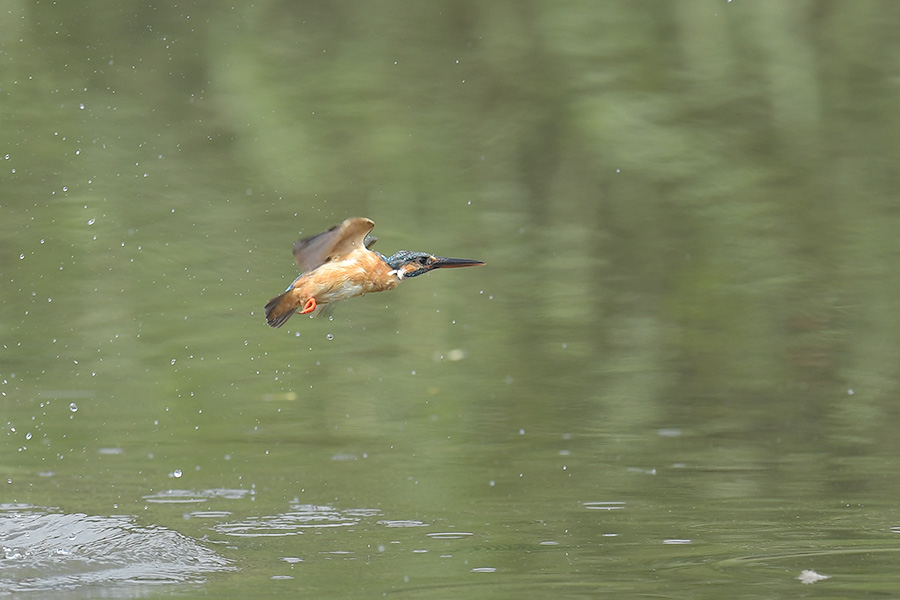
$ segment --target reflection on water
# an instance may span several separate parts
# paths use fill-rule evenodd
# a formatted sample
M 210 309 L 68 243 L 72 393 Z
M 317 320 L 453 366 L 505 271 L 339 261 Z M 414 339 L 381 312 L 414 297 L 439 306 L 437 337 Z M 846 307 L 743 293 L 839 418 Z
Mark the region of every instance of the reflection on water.
M 216 532 L 230 536 L 247 537 L 288 536 L 300 534 L 303 530 L 313 528 L 347 527 L 356 525 L 367 519 L 371 520 L 380 515 L 380 511 L 372 509 L 351 509 L 339 510 L 332 507 L 300 504 L 295 500 L 291 505 L 289 510 L 281 514 L 271 516 L 253 517 L 241 522 L 226 522 L 218 524 L 213 528 Z
M 415 520 L 382 520 L 377 522 L 386 527 L 422 527 L 427 526 L 430 524 Z
M 209 500 L 218 498 L 236 500 L 241 499 L 252 493 L 252 490 L 218 488 L 196 492 L 188 490 L 170 489 L 143 496 L 143 499 L 151 503 L 170 504 L 193 503 L 205 502 Z
M 135 597 L 143 594 L 138 586 L 202 581 L 204 575 L 233 569 L 230 562 L 203 545 L 174 531 L 161 527 L 139 527 L 131 516 L 93 516 L 82 514 L 65 514 L 34 506 L 0 504 L 0 544 L 3 554 L 0 564 L 0 595 L 22 592 L 54 592 L 87 588 L 86 594 L 106 596 L 110 588 L 122 588 L 116 597 Z

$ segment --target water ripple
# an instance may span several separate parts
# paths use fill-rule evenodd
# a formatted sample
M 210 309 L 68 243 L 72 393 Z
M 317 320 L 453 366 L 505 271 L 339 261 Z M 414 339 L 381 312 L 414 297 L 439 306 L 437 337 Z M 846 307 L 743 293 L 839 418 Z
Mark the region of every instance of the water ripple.
M 29 591 L 69 590 L 89 586 L 106 586 L 200 581 L 202 574 L 232 569 L 227 560 L 188 537 L 163 527 L 139 526 L 129 516 L 95 516 L 78 513 L 65 514 L 26 505 L 0 505 L 0 590 L 0 595 Z
M 361 508 L 341 510 L 326 505 L 292 504 L 289 511 L 275 515 L 268 516 L 250 517 L 241 521 L 221 523 L 212 528 L 218 533 L 238 537 L 270 537 L 298 535 L 307 529 L 345 527 L 356 525 L 363 519 L 380 515 L 380 510 Z
M 148 495 L 143 496 L 143 499 L 150 503 L 169 504 L 192 503 L 200 503 L 213 498 L 220 498 L 232 500 L 238 500 L 250 493 L 248 490 L 223 488 L 214 488 L 205 490 L 197 491 L 174 489 L 164 490 Z

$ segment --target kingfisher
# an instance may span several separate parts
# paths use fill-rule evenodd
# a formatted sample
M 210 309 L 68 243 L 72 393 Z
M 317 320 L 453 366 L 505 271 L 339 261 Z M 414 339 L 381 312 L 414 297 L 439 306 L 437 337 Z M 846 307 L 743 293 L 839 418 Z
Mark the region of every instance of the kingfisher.
M 269 300 L 265 308 L 267 323 L 273 328 L 281 326 L 300 309 L 298 314 L 311 314 L 322 309 L 325 305 L 368 293 L 394 289 L 405 279 L 415 277 L 435 269 L 475 266 L 486 264 L 479 260 L 441 257 L 425 252 L 399 251 L 388 257 L 370 248 L 378 239 L 368 234 L 375 225 L 371 219 L 360 217 L 347 219 L 324 232 L 296 241 L 293 246 L 293 253 L 301 273 L 283 293 Z

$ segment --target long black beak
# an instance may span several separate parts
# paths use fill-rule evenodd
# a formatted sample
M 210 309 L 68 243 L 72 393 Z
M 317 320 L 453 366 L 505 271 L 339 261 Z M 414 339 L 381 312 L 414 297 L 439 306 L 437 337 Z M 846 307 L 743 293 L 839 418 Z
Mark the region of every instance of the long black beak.
M 471 259 L 440 257 L 433 257 L 436 259 L 430 264 L 431 268 L 453 268 L 473 266 L 484 265 L 483 261 Z

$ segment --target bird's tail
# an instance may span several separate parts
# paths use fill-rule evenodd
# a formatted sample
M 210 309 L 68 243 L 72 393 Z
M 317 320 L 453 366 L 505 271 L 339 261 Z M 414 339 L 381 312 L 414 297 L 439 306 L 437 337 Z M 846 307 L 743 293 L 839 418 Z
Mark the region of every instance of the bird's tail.
M 273 298 L 269 301 L 265 307 L 265 313 L 268 325 L 274 328 L 280 327 L 291 317 L 295 314 L 295 307 L 291 306 L 290 302 L 282 302 L 291 290 L 289 290 Z

